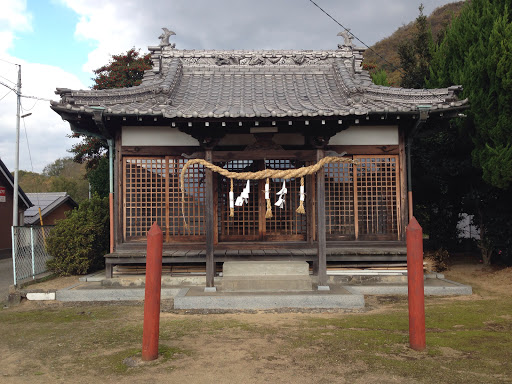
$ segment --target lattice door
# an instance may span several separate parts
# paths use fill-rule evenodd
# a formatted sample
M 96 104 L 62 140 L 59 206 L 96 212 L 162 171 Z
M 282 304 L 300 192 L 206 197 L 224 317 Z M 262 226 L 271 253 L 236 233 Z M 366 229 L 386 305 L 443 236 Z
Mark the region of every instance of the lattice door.
M 258 181 L 250 181 L 250 191 L 248 204 L 235 208 L 235 213 L 234 217 L 229 217 L 229 202 L 230 180 L 217 174 L 218 180 L 218 212 L 219 234 L 219 241 L 236 241 L 257 240 L 262 237 L 259 230 Z M 259 165 L 251 160 L 234 160 L 224 164 L 223 168 L 234 172 L 257 171 Z M 238 180 L 233 179 L 233 186 L 235 198 L 239 195 L 246 185 L 246 181 Z
M 189 228 L 185 230 L 181 212 L 181 195 L 179 187 L 179 175 L 187 160 L 180 157 L 124 157 L 123 162 L 123 173 L 124 185 L 123 196 L 124 214 L 123 229 L 125 241 L 145 240 L 152 223 L 156 222 L 161 227 L 166 242 L 189 241 L 199 241 L 205 239 L 204 209 L 205 199 L 205 178 L 203 166 L 197 164 L 189 168 L 185 177 L 185 212 Z
M 184 180 L 185 198 L 185 216 L 187 221 L 188 229 L 185 229 L 181 208 L 181 193 L 179 185 L 179 179 L 181 171 L 187 160 L 181 157 L 166 157 L 166 161 L 168 165 L 168 185 L 166 185 L 167 195 L 166 206 L 168 207 L 166 221 L 168 230 L 166 238 L 166 242 L 204 240 L 205 238 L 205 220 L 204 216 L 205 208 L 205 173 L 204 166 L 196 163 L 187 169 Z
M 354 239 L 356 234 L 354 212 L 355 212 L 354 201 L 354 168 L 352 164 L 344 163 L 332 163 L 325 166 L 325 186 L 326 238 L 332 240 L 349 240 Z
M 161 158 L 124 158 L 124 172 L 123 177 L 125 181 L 124 188 L 124 237 L 133 240 L 144 240 L 153 222 L 157 222 L 161 228 L 165 229 L 165 192 L 167 172 L 165 159 Z
M 281 209 L 275 206 L 276 194 L 282 187 L 283 179 L 272 179 L 270 183 L 270 194 L 272 206 L 273 217 L 265 220 L 265 231 L 264 236 L 266 240 L 305 240 L 307 228 L 306 215 L 299 214 L 295 211 L 299 205 L 300 178 L 285 181 L 286 183 L 287 193 L 284 207 Z M 266 168 L 275 169 L 287 169 L 298 168 L 304 165 L 303 163 L 287 160 L 266 160 Z M 266 205 L 262 207 L 266 209 Z
M 357 215 L 358 219 L 357 224 L 360 239 L 377 240 L 398 239 L 399 197 L 399 183 L 398 156 L 353 156 L 358 162 L 356 180 Z
M 302 240 L 306 239 L 306 215 L 300 215 L 295 212 L 299 204 L 300 179 L 292 180 L 286 183 L 288 192 L 284 209 L 277 208 L 274 204 L 276 200 L 276 192 L 281 189 L 283 180 L 279 179 L 271 180 L 270 189 L 273 217 L 265 220 L 266 204 L 264 197 L 264 180 L 256 181 L 250 181 L 250 191 L 249 202 L 241 207 L 235 207 L 234 217 L 229 217 L 229 208 L 228 195 L 230 188 L 230 180 L 218 175 L 218 203 L 219 241 L 233 241 L 262 240 L 279 241 Z M 228 162 L 222 166 L 228 170 L 236 172 L 261 170 L 265 168 L 280 169 L 288 169 L 300 166 L 287 160 L 269 160 L 263 161 L 240 160 Z M 246 185 L 246 181 L 233 180 L 235 199 Z

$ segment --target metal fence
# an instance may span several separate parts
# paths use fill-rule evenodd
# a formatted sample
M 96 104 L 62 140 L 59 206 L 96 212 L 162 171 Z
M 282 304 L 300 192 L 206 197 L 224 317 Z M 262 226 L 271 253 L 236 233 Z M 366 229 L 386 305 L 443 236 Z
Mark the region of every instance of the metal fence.
M 38 275 L 47 271 L 46 263 L 51 257 L 46 250 L 46 239 L 53 226 L 38 226 L 30 227 L 22 226 L 12 227 L 13 272 L 14 285 L 17 285 L 19 281 L 29 278 L 34 278 Z

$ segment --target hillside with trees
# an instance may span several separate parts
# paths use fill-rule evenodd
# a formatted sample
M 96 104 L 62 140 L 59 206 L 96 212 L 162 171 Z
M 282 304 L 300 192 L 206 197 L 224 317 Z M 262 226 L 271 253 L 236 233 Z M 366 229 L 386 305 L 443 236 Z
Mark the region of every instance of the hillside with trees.
M 512 263 L 512 225 L 510 221 L 512 213 L 512 79 L 512 2 L 508 0 L 473 0 L 463 3 L 450 4 L 435 11 L 436 19 L 446 21 L 446 27 L 437 30 L 431 26 L 443 24 L 423 15 L 423 6 L 415 22 L 398 30 L 394 35 L 375 45 L 388 61 L 396 61 L 400 70 L 387 75 L 389 80 L 402 87 L 423 88 L 440 88 L 458 84 L 463 86 L 462 98 L 468 98 L 470 103 L 465 118 L 433 123 L 430 119 L 414 139 L 412 150 L 413 162 L 412 173 L 414 197 L 414 213 L 434 247 L 455 249 L 460 244 L 456 225 L 462 213 L 471 214 L 480 230 L 480 239 L 477 243 L 484 263 Z M 388 70 L 389 64 L 382 61 L 382 66 L 375 65 L 374 71 Z M 453 19 L 447 22 L 449 16 Z
M 390 36 L 378 42 L 365 52 L 365 65 L 373 66 L 386 72 L 389 85 L 396 86 L 400 86 L 401 80 L 399 48 L 400 45 L 411 41 L 415 33 L 417 26 L 416 21 L 412 22 L 399 28 Z M 460 14 L 464 1 L 450 3 L 436 9 L 426 18 L 426 22 L 431 31 L 434 42 L 439 41 L 447 27 L 453 18 Z
M 46 166 L 41 174 L 22 170 L 19 171 L 19 184 L 25 193 L 57 192 L 67 192 L 76 202 L 80 203 L 88 198 L 88 182 L 85 178 L 85 166 L 77 163 L 70 157 L 56 159 L 58 160 Z

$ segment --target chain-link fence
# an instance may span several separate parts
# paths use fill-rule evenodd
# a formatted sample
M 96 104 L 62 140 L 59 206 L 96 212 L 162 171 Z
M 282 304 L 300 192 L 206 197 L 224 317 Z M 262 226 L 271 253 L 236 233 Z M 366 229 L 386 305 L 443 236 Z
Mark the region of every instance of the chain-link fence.
M 53 226 L 40 226 L 28 227 L 18 226 L 12 228 L 13 267 L 14 282 L 15 286 L 21 280 L 29 278 L 34 278 L 38 275 L 47 271 L 46 263 L 51 257 L 46 251 L 46 239 Z

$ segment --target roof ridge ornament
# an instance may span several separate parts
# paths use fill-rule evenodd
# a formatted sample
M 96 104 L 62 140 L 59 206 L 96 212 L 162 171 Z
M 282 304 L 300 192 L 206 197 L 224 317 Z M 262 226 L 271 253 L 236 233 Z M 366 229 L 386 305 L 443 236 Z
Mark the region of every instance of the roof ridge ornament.
M 171 49 L 174 49 L 176 45 L 175 43 L 171 44 L 169 41 L 170 36 L 175 35 L 176 35 L 176 33 L 167 29 L 168 28 L 163 27 L 162 30 L 164 31 L 158 38 L 160 39 L 160 43 L 159 46 L 161 47 L 170 46 Z
M 346 29 L 343 31 L 338 33 L 337 36 L 342 36 L 344 40 L 344 43 L 342 44 L 338 44 L 338 49 L 341 49 L 345 47 L 353 48 L 354 47 L 354 43 L 353 45 L 352 41 L 354 39 L 354 35 L 350 33 L 350 29 Z

